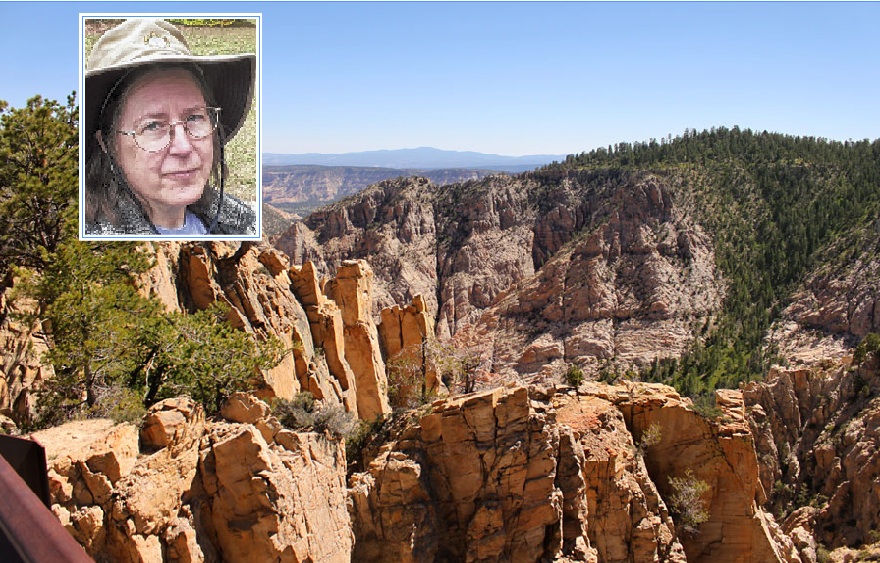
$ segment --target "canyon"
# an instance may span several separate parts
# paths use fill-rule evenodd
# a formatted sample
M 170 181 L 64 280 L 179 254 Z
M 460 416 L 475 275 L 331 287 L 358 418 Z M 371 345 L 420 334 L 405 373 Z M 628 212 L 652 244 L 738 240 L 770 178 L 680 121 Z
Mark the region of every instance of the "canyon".
M 389 179 L 316 211 L 269 242 L 169 242 L 141 244 L 154 265 L 133 282 L 168 311 L 194 313 L 219 302 L 228 306 L 227 323 L 257 339 L 277 338 L 287 352 L 277 365 L 260 373 L 252 392 L 232 394 L 215 417 L 187 397 L 165 398 L 134 423 L 84 419 L 30 434 L 48 452 L 53 512 L 89 554 L 99 561 L 755 561 L 856 561 L 873 553 L 880 516 L 880 359 L 874 349 L 858 357 L 853 346 L 880 329 L 876 220 L 857 237 L 841 236 L 823 251 L 835 258 L 811 263 L 779 308 L 763 345 L 776 353 L 764 378 L 713 391 L 710 405 L 694 401 L 667 385 L 639 380 L 648 367 L 679 359 L 714 335 L 736 286 L 717 224 L 708 221 L 697 174 L 606 169 L 499 175 L 442 186 L 420 177 Z M 14 298 L 15 276 L 9 276 L 0 295 L 4 377 L 0 378 L 0 426 L 15 434 L 25 425 L 42 382 L 54 376 L 41 359 L 53 340 L 31 301 Z M 319 409 L 335 409 L 361 421 L 355 434 L 286 426 L 272 406 L 308 393 Z M 436 358 L 445 356 L 469 375 L 457 380 Z M 399 403 L 402 389 L 416 404 Z M 403 368 L 416 378 L 400 383 Z

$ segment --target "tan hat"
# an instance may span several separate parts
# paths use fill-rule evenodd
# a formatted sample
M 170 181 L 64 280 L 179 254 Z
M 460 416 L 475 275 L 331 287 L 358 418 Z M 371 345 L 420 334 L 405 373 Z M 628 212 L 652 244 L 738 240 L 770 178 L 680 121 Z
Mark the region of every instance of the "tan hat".
M 228 141 L 237 133 L 246 118 L 253 99 L 256 70 L 256 54 L 193 56 L 182 33 L 172 24 L 164 20 L 135 18 L 127 20 L 104 33 L 95 44 L 86 66 L 83 102 L 84 115 L 82 121 L 86 143 L 91 144 L 100 121 L 100 114 L 109 93 L 123 76 L 131 70 L 140 66 L 159 63 L 193 63 L 200 68 L 217 104 L 221 107 L 220 124 L 223 129 L 223 137 Z

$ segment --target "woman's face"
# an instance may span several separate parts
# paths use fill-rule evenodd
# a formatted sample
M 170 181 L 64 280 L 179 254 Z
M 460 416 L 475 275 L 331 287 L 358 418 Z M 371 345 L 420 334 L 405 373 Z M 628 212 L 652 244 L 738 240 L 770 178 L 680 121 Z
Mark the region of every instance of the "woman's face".
M 213 161 L 213 134 L 201 139 L 195 139 L 185 132 L 183 123 L 195 108 L 204 108 L 206 103 L 201 90 L 190 72 L 184 69 L 172 69 L 148 73 L 137 81 L 129 90 L 122 105 L 116 127 L 117 131 L 136 131 L 153 121 L 180 122 L 174 125 L 170 142 L 167 147 L 156 152 L 148 152 L 138 147 L 132 135 L 116 135 L 116 158 L 134 192 L 147 206 L 152 222 L 159 226 L 175 228 L 182 226 L 186 206 L 195 202 L 200 198 L 210 175 Z

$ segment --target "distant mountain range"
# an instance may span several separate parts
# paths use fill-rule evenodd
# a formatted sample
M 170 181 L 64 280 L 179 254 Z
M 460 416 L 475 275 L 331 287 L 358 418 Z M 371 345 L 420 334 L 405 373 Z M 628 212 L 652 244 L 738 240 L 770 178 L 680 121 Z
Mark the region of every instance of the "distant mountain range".
M 354 194 L 373 184 L 387 179 L 399 177 L 419 176 L 427 178 L 438 186 L 471 180 L 478 180 L 490 175 L 506 174 L 504 171 L 485 169 L 453 168 L 431 169 L 402 169 L 378 167 L 335 166 L 313 165 L 274 165 L 264 164 L 262 172 L 263 202 L 285 212 L 302 216 L 306 216 L 316 208 Z
M 370 151 L 340 154 L 289 154 L 263 153 L 263 165 L 312 165 L 335 166 L 376 167 L 402 169 L 420 169 L 424 170 L 454 168 L 462 168 L 517 172 L 529 170 L 549 164 L 555 161 L 563 161 L 567 155 L 540 155 L 508 156 L 467 151 L 450 151 L 427 147 L 422 148 Z

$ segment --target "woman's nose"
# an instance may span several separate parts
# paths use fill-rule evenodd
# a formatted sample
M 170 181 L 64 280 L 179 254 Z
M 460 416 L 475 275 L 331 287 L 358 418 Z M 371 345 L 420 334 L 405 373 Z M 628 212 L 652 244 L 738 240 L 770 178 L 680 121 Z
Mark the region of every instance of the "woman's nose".
M 192 151 L 193 147 L 191 142 L 192 140 L 186 130 L 183 122 L 179 122 L 171 125 L 170 136 L 171 134 L 171 142 L 169 146 L 169 154 L 186 154 Z

